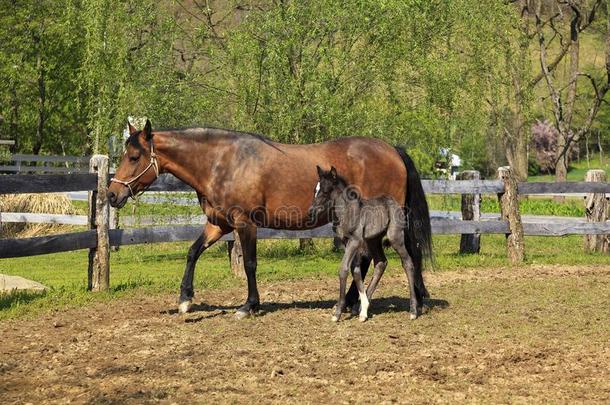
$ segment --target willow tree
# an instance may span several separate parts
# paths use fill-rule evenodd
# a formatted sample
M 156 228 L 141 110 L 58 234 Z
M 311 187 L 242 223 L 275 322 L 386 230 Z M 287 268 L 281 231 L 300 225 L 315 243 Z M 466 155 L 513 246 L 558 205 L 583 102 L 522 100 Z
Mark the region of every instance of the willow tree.
M 231 106 L 234 126 L 259 131 L 286 142 L 312 142 L 348 135 L 362 135 L 380 137 L 392 142 L 405 144 L 425 171 L 430 170 L 439 146 L 450 146 L 465 153 L 472 164 L 480 163 L 490 117 L 488 77 L 493 76 L 497 65 L 498 26 L 509 27 L 513 11 L 495 1 L 456 0 L 452 1 L 395 1 L 371 2 L 326 0 L 314 3 L 284 0 L 275 2 L 259 2 L 228 35 L 226 67 L 221 82 L 229 86 L 231 95 L 226 104 Z

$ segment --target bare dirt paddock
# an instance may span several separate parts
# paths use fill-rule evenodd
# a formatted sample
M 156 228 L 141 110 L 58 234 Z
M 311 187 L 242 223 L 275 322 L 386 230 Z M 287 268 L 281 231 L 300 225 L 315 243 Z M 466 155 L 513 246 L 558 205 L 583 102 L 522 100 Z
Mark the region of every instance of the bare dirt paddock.
M 547 266 L 515 269 L 426 273 L 426 279 L 433 298 L 427 302 L 431 310 L 416 322 L 408 319 L 405 281 L 394 268 L 382 282 L 378 297 L 372 301 L 372 318 L 364 324 L 353 318 L 334 324 L 329 320 L 338 282 L 333 278 L 262 284 L 263 313 L 253 319 L 237 321 L 232 314 L 245 295 L 245 288 L 199 292 L 198 299 L 204 301 L 185 317 L 175 314 L 175 295 L 131 298 L 43 316 L 30 320 L 5 321 L 0 324 L 0 403 L 83 402 L 101 403 L 284 402 L 450 402 L 610 402 L 610 267 L 559 267 Z

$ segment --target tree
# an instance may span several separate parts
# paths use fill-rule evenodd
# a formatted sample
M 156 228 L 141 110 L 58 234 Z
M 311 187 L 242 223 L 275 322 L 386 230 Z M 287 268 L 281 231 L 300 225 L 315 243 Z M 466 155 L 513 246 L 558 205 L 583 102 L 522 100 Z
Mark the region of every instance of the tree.
M 4 77 L 0 84 L 0 110 L 5 119 L 3 123 L 3 132 L 16 140 L 15 150 L 38 154 L 43 150 L 53 153 L 74 153 L 78 148 L 78 142 L 72 141 L 80 126 L 78 118 L 70 112 L 76 110 L 77 88 L 75 81 L 81 45 L 78 32 L 70 28 L 70 18 L 66 2 L 32 1 L 15 2 L 3 1 L 0 10 L 0 76 Z
M 548 89 L 555 125 L 558 131 L 558 137 L 557 148 L 555 156 L 556 168 L 556 181 L 565 181 L 569 162 L 569 151 L 573 144 L 581 139 L 590 129 L 598 113 L 605 96 L 610 88 L 610 13 L 606 13 L 608 18 L 605 36 L 606 47 L 604 72 L 602 77 L 599 71 L 584 72 L 580 70 L 579 61 L 580 35 L 594 22 L 597 11 L 601 5 L 601 0 L 595 0 L 587 7 L 584 1 L 566 1 L 565 4 L 557 3 L 558 12 L 548 20 L 548 24 L 544 24 L 542 18 L 541 3 L 538 3 L 536 10 L 536 32 L 539 43 L 539 57 L 540 67 Z M 560 87 L 558 84 L 559 78 L 552 74 L 551 68 L 547 60 L 549 45 L 554 37 L 558 37 L 562 45 L 569 48 L 569 69 L 564 81 L 565 85 Z M 581 94 L 581 100 L 586 97 L 588 105 L 587 110 L 576 125 L 576 113 L 577 85 L 579 79 L 586 79 L 590 86 L 589 94 Z M 570 17 L 569 32 L 569 45 L 564 45 L 567 43 L 561 30 L 555 26 L 554 20 L 569 12 Z M 546 36 L 549 30 L 553 37 L 548 41 Z M 567 91 L 567 96 L 563 98 L 564 91 Z

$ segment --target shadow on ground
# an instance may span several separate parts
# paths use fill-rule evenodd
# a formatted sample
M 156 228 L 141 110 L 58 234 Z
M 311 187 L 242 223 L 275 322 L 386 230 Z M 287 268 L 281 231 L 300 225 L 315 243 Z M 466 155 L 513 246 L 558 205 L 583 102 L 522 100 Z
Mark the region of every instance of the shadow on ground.
M 261 316 L 278 311 L 293 309 L 332 309 L 336 302 L 335 300 L 307 300 L 305 301 L 282 302 L 278 303 L 269 302 L 261 304 L 261 307 L 256 316 Z M 373 299 L 369 310 L 369 314 L 376 315 L 384 313 L 410 312 L 410 300 L 396 296 Z M 240 306 L 212 305 L 201 303 L 192 305 L 189 313 L 212 312 L 209 314 L 193 318 L 189 318 L 184 322 L 192 323 L 216 317 L 237 310 Z M 449 301 L 442 299 L 424 299 L 424 305 L 428 308 L 424 312 L 436 309 L 443 309 L 449 307 Z M 160 312 L 174 315 L 178 313 L 177 309 L 171 309 Z

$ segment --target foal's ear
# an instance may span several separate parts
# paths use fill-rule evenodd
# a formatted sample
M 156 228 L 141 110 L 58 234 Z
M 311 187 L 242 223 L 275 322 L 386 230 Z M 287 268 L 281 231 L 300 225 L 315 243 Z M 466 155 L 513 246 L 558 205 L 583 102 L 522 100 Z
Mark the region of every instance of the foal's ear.
M 337 171 L 335 167 L 333 166 L 331 166 L 330 173 L 334 181 L 337 177 Z
M 322 177 L 324 173 L 323 169 L 318 165 L 316 165 L 317 172 L 319 177 L 322 178 Z
M 128 130 L 130 134 L 130 135 L 136 132 L 137 132 L 137 130 L 129 121 L 128 119 Z
M 147 119 L 144 129 L 145 137 L 146 135 L 146 140 L 150 141 L 152 137 L 152 126 L 150 120 Z

